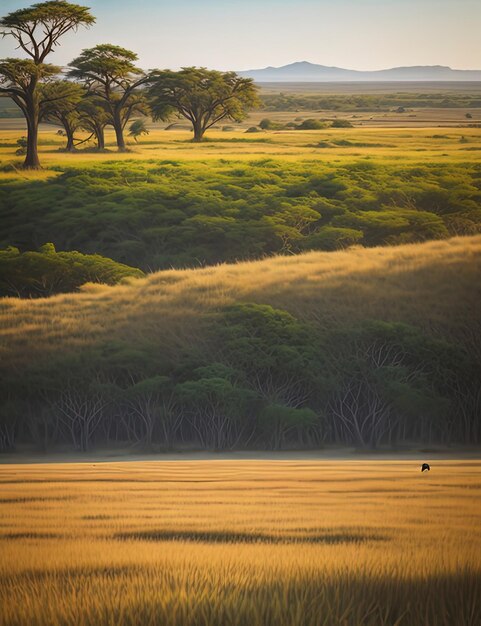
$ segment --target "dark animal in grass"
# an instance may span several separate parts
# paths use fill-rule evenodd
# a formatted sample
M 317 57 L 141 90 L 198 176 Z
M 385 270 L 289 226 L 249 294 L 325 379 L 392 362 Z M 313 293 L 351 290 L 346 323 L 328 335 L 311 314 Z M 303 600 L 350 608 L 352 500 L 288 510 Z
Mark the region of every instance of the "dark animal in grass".
M 430 471 L 430 467 L 428 463 L 423 463 L 421 468 L 421 472 L 424 472 L 425 470 Z

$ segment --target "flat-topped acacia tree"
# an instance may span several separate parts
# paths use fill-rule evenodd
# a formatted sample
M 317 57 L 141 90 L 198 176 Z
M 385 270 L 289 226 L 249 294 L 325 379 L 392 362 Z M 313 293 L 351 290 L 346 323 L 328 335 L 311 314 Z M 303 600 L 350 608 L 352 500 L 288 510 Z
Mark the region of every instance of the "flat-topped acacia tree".
M 176 114 L 187 119 L 192 123 L 194 134 L 193 141 L 202 141 L 205 132 L 214 125 L 224 119 L 240 122 L 244 119 L 250 109 L 258 105 L 257 88 L 254 84 L 252 79 L 239 77 L 235 72 L 223 72 L 194 67 L 188 67 L 176 72 L 169 70 L 152 72 L 151 85 L 149 91 L 150 103 L 154 119 L 165 121 Z
M 105 109 L 109 117 L 109 123 L 114 127 L 118 149 L 125 150 L 124 129 L 132 114 L 137 113 L 147 114 L 148 109 L 144 95 L 138 88 L 149 81 L 149 76 L 134 65 L 138 57 L 134 52 L 112 44 L 101 44 L 92 48 L 83 50 L 80 56 L 73 60 L 68 66 L 72 69 L 68 72 L 69 77 L 83 82 L 90 94 L 103 101 Z
M 40 93 L 39 87 L 40 81 L 47 81 L 57 74 L 61 69 L 44 61 L 59 43 L 60 39 L 69 31 L 77 30 L 79 26 L 89 26 L 95 22 L 95 18 L 91 15 L 88 8 L 61 0 L 51 0 L 11 12 L 0 20 L 0 32 L 3 37 L 12 36 L 16 41 L 19 47 L 28 57 L 24 59 L 8 58 L 0 60 L 0 95 L 11 97 L 23 112 L 27 123 L 27 152 L 23 167 L 27 169 L 35 169 L 40 167 L 37 144 L 38 140 L 38 129 L 41 107 L 44 102 Z

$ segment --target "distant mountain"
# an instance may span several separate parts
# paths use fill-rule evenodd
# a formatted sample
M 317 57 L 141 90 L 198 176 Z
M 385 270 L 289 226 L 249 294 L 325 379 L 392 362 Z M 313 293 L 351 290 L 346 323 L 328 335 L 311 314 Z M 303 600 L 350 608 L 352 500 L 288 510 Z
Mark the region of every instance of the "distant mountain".
M 362 71 L 319 65 L 304 61 L 294 63 L 280 67 L 267 67 L 263 69 L 246 70 L 238 72 L 241 76 L 253 78 L 256 82 L 302 82 L 359 81 L 481 81 L 481 70 L 458 70 L 445 66 L 424 66 L 398 67 L 384 70 L 370 71 Z

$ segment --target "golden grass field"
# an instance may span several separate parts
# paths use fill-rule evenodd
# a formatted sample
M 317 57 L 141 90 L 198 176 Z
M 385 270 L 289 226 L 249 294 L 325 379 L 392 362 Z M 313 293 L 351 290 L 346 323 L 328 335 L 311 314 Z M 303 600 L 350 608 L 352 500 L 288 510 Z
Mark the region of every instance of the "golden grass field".
M 481 622 L 481 461 L 463 459 L 432 462 L 432 472 L 422 474 L 417 460 L 277 461 L 239 460 L 21 465 L 2 466 L 0 484 L 0 625 L 5 626 L 116 625 L 215 626 L 242 625 L 308 626 L 312 625 L 421 626 L 478 626 Z

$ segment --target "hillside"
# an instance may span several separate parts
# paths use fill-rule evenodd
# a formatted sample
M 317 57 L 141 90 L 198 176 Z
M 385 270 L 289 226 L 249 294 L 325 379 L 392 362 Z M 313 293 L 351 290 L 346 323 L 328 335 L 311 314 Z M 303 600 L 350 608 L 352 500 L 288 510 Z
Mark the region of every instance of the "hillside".
M 317 447 L 325 442 L 366 447 L 401 441 L 480 443 L 481 429 L 478 411 L 481 356 L 479 311 L 481 307 L 481 236 L 386 248 L 358 249 L 341 252 L 308 254 L 192 270 L 159 272 L 122 286 L 89 285 L 80 293 L 35 300 L 4 299 L 1 304 L 1 390 L 7 399 L 0 414 L 0 448 L 8 449 L 25 440 L 46 447 L 62 441 L 86 452 L 96 442 L 110 445 L 114 442 L 169 448 L 187 445 L 207 449 L 230 449 L 236 447 Z
M 159 346 L 171 350 L 197 337 L 201 321 L 206 315 L 235 302 L 257 302 L 284 309 L 304 320 L 312 320 L 323 327 L 368 318 L 408 322 L 429 330 L 460 337 L 475 330 L 476 314 L 481 308 L 481 235 L 419 244 L 324 253 L 320 252 L 191 270 L 177 270 L 158 272 L 127 285 L 111 287 L 97 285 L 85 286 L 84 292 L 35 300 L 3 299 L 0 305 L 1 359 L 11 362 L 31 361 L 37 355 L 69 350 L 109 339 L 155 340 Z
M 481 81 L 481 70 L 459 70 L 440 65 L 428 66 L 397 67 L 383 70 L 363 71 L 321 65 L 303 61 L 279 67 L 268 67 L 261 69 L 244 70 L 238 73 L 244 76 L 252 78 L 258 82 L 312 82 L 389 81 Z

